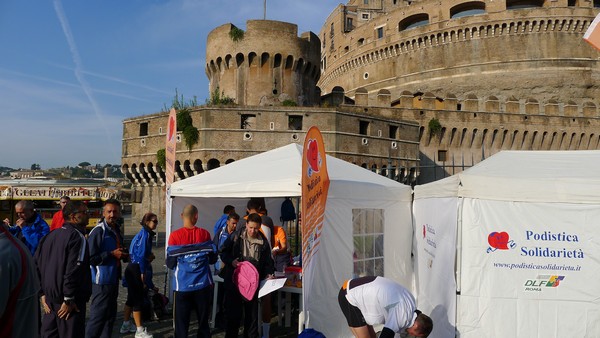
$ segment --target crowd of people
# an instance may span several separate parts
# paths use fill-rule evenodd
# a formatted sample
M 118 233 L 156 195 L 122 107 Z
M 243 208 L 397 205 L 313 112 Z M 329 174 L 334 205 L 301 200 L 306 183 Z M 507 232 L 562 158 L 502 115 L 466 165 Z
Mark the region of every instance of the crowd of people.
M 51 228 L 36 211 L 32 201 L 20 201 L 14 206 L 18 221 L 13 225 L 6 219 L 0 227 L 0 274 L 3 280 L 0 295 L 0 337 L 70 337 L 111 338 L 116 318 L 120 282 L 128 289 L 120 333 L 135 333 L 135 337 L 152 338 L 144 324 L 143 308 L 150 292 L 159 292 L 153 282 L 152 262 L 155 258 L 152 249 L 158 218 L 155 213 L 147 212 L 140 222 L 141 228 L 127 248 L 120 229 L 121 203 L 113 198 L 104 203 L 101 220 L 86 234 L 90 214 L 85 202 L 60 199 L 61 210 L 54 216 Z M 264 199 L 253 198 L 248 201 L 244 218 L 240 216 L 232 205 L 226 205 L 211 234 L 197 225 L 199 214 L 196 205 L 186 205 L 181 214 L 181 223 L 173 222 L 174 229 L 167 240 L 166 265 L 172 272 L 174 338 L 188 337 L 191 315 L 195 311 L 198 324 L 197 337 L 210 337 L 209 317 L 211 302 L 218 310 L 216 325 L 224 329 L 226 338 L 236 338 L 242 324 L 244 337 L 270 337 L 271 294 L 261 297 L 262 314 L 258 309 L 258 285 L 260 280 L 275 278 L 275 271 L 282 272 L 292 262 L 285 229 L 274 224 L 265 207 Z M 433 324 L 427 316 L 417 313 L 412 295 L 401 286 L 378 276 L 346 282 L 340 291 L 340 307 L 347 319 L 352 332 L 357 337 L 375 337 L 372 325 L 384 317 L 384 336 L 392 337 L 397 332 L 406 332 L 418 337 L 427 337 Z M 379 309 L 372 302 L 380 289 L 389 290 L 378 303 L 385 301 L 392 305 Z M 224 285 L 213 300 L 213 272 L 223 279 Z M 86 306 L 89 301 L 89 313 L 86 317 Z

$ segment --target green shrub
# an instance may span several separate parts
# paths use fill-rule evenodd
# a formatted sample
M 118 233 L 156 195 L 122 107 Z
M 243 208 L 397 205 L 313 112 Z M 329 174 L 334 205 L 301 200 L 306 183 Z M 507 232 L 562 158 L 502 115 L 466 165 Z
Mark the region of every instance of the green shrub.
M 440 133 L 442 128 L 442 126 L 438 119 L 434 118 L 433 118 L 429 121 L 428 126 L 430 134 L 431 135 L 436 135 Z
M 230 29 L 229 35 L 232 40 L 232 41 L 237 42 L 243 39 L 245 34 L 244 30 L 241 29 L 235 26 L 232 26 L 231 31 Z
M 156 164 L 160 166 L 161 168 L 165 169 L 166 165 L 166 152 L 164 148 L 157 150 L 156 156 L 157 160 Z

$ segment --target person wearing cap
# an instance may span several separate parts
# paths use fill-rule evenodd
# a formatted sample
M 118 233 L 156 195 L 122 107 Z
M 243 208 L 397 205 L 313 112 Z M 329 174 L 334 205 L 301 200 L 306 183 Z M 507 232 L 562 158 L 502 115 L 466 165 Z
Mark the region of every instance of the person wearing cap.
M 198 209 L 193 205 L 186 205 L 183 210 L 181 217 L 183 221 L 183 227 L 171 233 L 168 241 L 166 263 L 168 268 L 174 270 L 174 310 L 173 317 L 175 333 L 175 338 L 188 337 L 191 312 L 195 310 L 198 323 L 198 330 L 197 337 L 211 337 L 209 324 L 210 302 L 212 295 L 212 288 L 214 284 L 209 264 L 214 264 L 217 260 L 216 248 L 208 231 L 195 226 L 198 220 Z
M 416 337 L 426 337 L 431 333 L 433 326 L 431 318 L 417 310 L 414 296 L 403 286 L 389 279 L 378 276 L 366 276 L 344 281 L 337 298 L 341 309 L 354 336 L 358 338 L 375 338 L 376 335 L 372 325 L 381 324 L 385 325 L 379 338 L 393 338 L 397 332 L 402 335 L 406 334 Z
M 244 311 L 244 337 L 258 338 L 258 287 L 254 292 L 253 297 L 247 301 L 243 301 L 242 294 L 233 280 L 234 272 L 241 262 L 249 262 L 256 268 L 260 280 L 267 278 L 273 278 L 274 264 L 271 255 L 271 250 L 267 239 L 260 231 L 262 220 L 260 215 L 256 213 L 250 213 L 246 220 L 246 226 L 241 228 L 226 240 L 220 253 L 223 264 L 223 276 L 225 283 L 225 308 L 227 315 L 227 325 L 225 338 L 237 338 L 239 325 Z M 245 297 L 247 289 L 243 288 Z

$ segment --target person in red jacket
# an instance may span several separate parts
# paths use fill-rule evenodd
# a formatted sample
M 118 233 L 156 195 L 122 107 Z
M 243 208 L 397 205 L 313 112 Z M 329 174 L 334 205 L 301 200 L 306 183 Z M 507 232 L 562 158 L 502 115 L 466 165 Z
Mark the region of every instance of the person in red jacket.
M 53 215 L 52 221 L 50 227 L 50 231 L 54 230 L 58 228 L 62 227 L 63 223 L 64 223 L 63 210 L 66 204 L 70 201 L 70 197 L 68 196 L 62 196 L 60 199 L 60 204 L 61 210 L 60 210 Z

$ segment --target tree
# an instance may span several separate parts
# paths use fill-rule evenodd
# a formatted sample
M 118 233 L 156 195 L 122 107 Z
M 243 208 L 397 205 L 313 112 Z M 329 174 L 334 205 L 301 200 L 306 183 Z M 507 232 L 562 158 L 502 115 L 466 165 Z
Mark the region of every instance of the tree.
M 38 164 L 35 164 L 35 163 L 31 165 L 31 170 L 40 170 L 41 168 L 42 167 Z
M 82 162 L 77 165 L 82 168 L 85 167 L 92 165 L 88 162 Z

